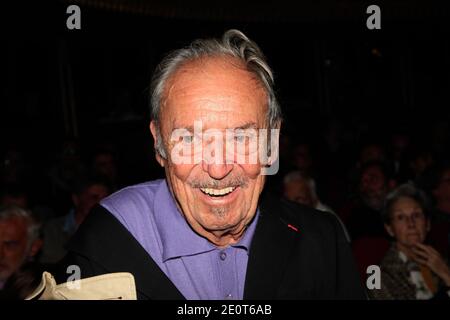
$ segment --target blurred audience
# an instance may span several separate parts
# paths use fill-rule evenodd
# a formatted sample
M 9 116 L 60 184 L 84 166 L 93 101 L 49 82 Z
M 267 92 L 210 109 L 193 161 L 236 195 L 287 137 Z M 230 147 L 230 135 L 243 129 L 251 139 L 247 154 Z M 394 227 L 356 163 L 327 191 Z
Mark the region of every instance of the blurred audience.
M 433 166 L 434 162 L 434 158 L 431 150 L 427 147 L 419 145 L 420 146 L 415 146 L 411 148 L 407 157 L 409 164 L 409 181 L 421 185 L 423 184 L 423 180 L 427 171 Z
M 14 147 L 10 147 L 6 149 L 2 158 L 2 162 L 0 165 L 0 176 L 2 183 L 7 184 L 20 184 L 20 183 L 28 180 L 29 175 L 29 171 L 26 165 L 25 157 L 23 152 L 18 148 Z
M 55 263 L 62 259 L 66 253 L 65 246 L 67 242 L 87 216 L 92 208 L 101 200 L 110 194 L 110 188 L 107 182 L 99 179 L 89 179 L 87 180 L 81 180 L 77 185 L 72 194 L 73 207 L 66 215 L 50 220 L 44 224 L 43 230 L 44 242 L 40 259 L 40 263 Z
M 387 197 L 383 212 L 383 218 L 386 230 L 393 239 L 392 245 L 381 262 L 381 289 L 369 290 L 369 295 L 375 299 L 393 299 L 424 300 L 434 298 L 441 298 L 450 299 L 450 270 L 446 262 L 442 257 L 432 246 L 425 244 L 426 237 L 430 228 L 429 205 L 424 193 L 412 185 L 405 183 L 390 193 Z
M 360 168 L 364 166 L 366 164 L 372 162 L 385 162 L 387 159 L 387 157 L 385 149 L 380 143 L 372 142 L 373 143 L 368 143 L 362 147 L 359 157 L 358 162 L 358 167 Z
M 442 117 L 435 122 L 431 129 L 432 130 L 430 140 L 430 144 L 433 152 L 437 157 L 442 159 L 447 158 L 450 154 L 449 155 L 450 137 L 450 128 L 449 121 L 448 117 Z
M 65 212 L 70 208 L 71 202 L 71 191 L 79 179 L 86 176 L 86 169 L 81 156 L 81 148 L 78 141 L 71 139 L 66 139 L 63 143 L 61 152 L 56 162 L 52 168 L 50 168 L 48 175 L 50 186 L 50 192 L 55 211 L 60 212 Z
M 383 224 L 381 213 L 386 196 L 396 183 L 392 176 L 392 172 L 386 163 L 378 161 L 368 161 L 360 168 L 356 185 L 356 198 L 350 204 L 348 208 L 347 218 L 345 221 L 352 240 L 352 249 L 354 257 L 362 279 L 364 279 L 367 275 L 366 271 L 368 266 L 379 264 L 382 258 L 389 247 L 389 242 Z
M 105 149 L 101 149 L 96 151 L 93 157 L 92 162 L 92 176 L 100 177 L 106 181 L 110 187 L 112 191 L 116 191 L 121 186 L 119 181 L 117 164 L 116 159 L 112 151 Z
M 287 199 L 318 210 L 331 213 L 336 216 L 344 231 L 346 238 L 350 243 L 350 237 L 346 228 L 342 221 L 330 207 L 322 203 L 319 198 L 317 194 L 316 188 L 316 184 L 313 178 L 304 173 L 300 171 L 292 171 L 285 176 L 283 182 L 283 196 Z
M 439 252 L 448 258 L 450 255 L 450 163 L 446 162 L 443 162 L 430 168 L 426 174 L 423 185 L 430 195 L 434 203 L 434 208 L 431 213 L 432 226 L 429 237 L 431 242 Z
M 310 175 L 314 175 L 314 165 L 313 156 L 310 144 L 306 142 L 299 142 L 295 144 L 292 152 L 292 167 L 295 169 Z
M 0 191 L 0 206 L 10 206 L 14 205 L 26 209 L 29 205 L 29 198 L 27 193 L 21 185 L 15 184 L 7 184 L 9 185 L 4 185 Z
M 8 280 L 21 266 L 35 258 L 42 246 L 42 241 L 40 237 L 40 224 L 35 218 L 30 211 L 16 206 L 5 206 L 0 209 L 0 288 L 2 290 Z
M 350 235 L 353 241 L 361 237 L 372 236 L 384 236 L 385 232 L 380 214 L 387 194 L 394 187 L 396 183 L 388 166 L 386 163 L 377 161 L 369 161 L 363 165 L 359 171 L 359 177 L 357 183 L 357 196 L 351 205 L 346 222 Z
M 409 134 L 401 130 L 396 132 L 391 136 L 389 148 L 393 169 L 395 178 L 398 183 L 402 183 L 406 182 L 410 175 L 410 170 L 408 162 L 408 154 L 411 147 L 411 140 Z

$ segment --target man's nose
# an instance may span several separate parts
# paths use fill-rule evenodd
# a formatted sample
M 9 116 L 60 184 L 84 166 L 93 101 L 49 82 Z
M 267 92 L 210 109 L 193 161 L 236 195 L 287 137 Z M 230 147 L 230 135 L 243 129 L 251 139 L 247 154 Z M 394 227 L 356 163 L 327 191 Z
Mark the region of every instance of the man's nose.
M 209 164 L 203 161 L 202 166 L 203 170 L 208 173 L 209 176 L 214 179 L 219 180 L 223 179 L 224 178 L 231 172 L 233 168 L 233 164 L 221 163 L 211 163 Z
M 229 174 L 233 168 L 233 164 L 228 160 L 228 156 L 225 141 L 216 138 L 212 143 L 214 147 L 212 151 L 208 150 L 206 152 L 203 159 L 202 166 L 203 170 L 208 173 L 211 178 L 218 180 L 225 178 Z

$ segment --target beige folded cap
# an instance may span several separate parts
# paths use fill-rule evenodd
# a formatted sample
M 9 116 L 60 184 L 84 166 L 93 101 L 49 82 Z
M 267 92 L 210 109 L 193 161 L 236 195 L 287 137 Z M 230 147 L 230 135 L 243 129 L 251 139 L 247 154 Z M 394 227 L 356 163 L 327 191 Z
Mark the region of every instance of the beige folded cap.
M 111 273 L 79 280 L 71 281 L 57 285 L 53 276 L 48 272 L 42 273 L 42 280 L 38 287 L 25 300 L 137 300 L 134 276 L 130 273 Z

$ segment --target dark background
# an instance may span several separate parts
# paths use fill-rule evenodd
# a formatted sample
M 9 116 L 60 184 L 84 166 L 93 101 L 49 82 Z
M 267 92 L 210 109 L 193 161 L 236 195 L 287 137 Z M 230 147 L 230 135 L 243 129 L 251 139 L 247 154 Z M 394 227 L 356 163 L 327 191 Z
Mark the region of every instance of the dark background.
M 357 151 L 360 136 L 371 136 L 382 139 L 397 131 L 404 130 L 423 142 L 448 129 L 450 80 L 450 23 L 448 6 L 428 1 L 390 1 L 386 3 L 357 1 L 303 1 L 299 4 L 283 1 L 264 3 L 257 1 L 198 2 L 180 1 L 91 1 L 16 1 L 12 4 L 2 4 L 2 39 L 0 115 L 1 154 L 11 147 L 20 148 L 26 155 L 27 159 L 43 170 L 53 162 L 65 138 L 76 137 L 87 153 L 99 143 L 114 143 L 126 185 L 162 176 L 153 159 L 152 140 L 149 132 L 148 87 L 153 70 L 164 54 L 199 37 L 219 36 L 228 28 L 239 28 L 261 46 L 275 72 L 278 96 L 285 116 L 284 131 L 296 140 L 309 139 L 320 149 L 326 128 L 338 121 L 348 148 L 341 162 L 344 167 Z M 367 30 L 366 25 L 368 4 L 378 4 L 381 8 L 382 30 Z M 81 30 L 67 30 L 66 25 L 68 4 L 78 4 L 81 8 Z M 439 147 L 445 152 L 449 136 L 443 134 Z

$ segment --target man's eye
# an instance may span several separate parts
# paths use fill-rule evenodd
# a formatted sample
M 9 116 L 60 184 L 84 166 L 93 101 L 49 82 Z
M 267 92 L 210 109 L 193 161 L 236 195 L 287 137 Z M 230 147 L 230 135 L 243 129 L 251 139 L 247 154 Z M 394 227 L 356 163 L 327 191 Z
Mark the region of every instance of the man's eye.
M 241 143 L 245 142 L 245 141 L 247 137 L 248 136 L 242 135 L 235 135 L 234 137 L 235 141 Z
M 185 135 L 187 136 L 182 136 L 182 142 L 186 144 L 191 144 L 193 142 L 194 138 L 192 135 Z

